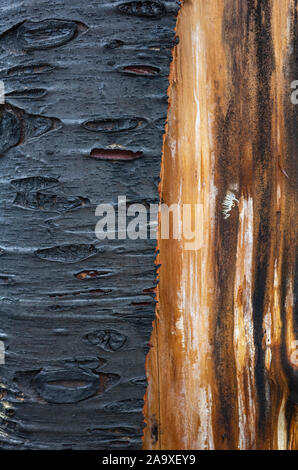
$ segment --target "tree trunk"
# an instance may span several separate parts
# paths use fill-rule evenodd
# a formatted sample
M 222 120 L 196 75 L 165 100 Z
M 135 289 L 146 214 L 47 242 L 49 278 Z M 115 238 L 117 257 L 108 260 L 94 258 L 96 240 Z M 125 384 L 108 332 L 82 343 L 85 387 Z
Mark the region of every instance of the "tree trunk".
M 298 449 L 297 319 L 294 315 L 297 221 L 297 129 L 297 0 L 184 0 L 175 29 L 180 42 L 174 49 L 168 94 L 170 104 L 163 148 L 160 190 L 158 194 L 163 131 L 167 112 L 167 88 L 178 2 L 174 0 L 112 0 L 81 3 L 76 0 L 25 0 L 21 2 L 2 0 L 0 8 L 3 20 L 0 32 L 0 80 L 4 82 L 5 102 L 0 107 L 1 220 L 0 449 L 139 449 L 143 443 L 143 398 L 146 388 L 145 358 L 148 351 L 147 370 L 149 385 L 145 402 L 144 449 Z M 155 239 L 97 239 L 95 208 L 100 204 L 117 205 L 119 196 L 125 196 L 129 205 L 159 203 L 198 206 L 200 218 L 196 227 L 197 243 L 192 247 L 185 231 L 181 240 L 159 238 L 157 307 L 153 334 L 150 341 L 155 305 Z M 181 211 L 179 222 L 185 228 Z
M 145 411 L 148 424 L 145 434 L 145 449 L 297 449 L 298 394 L 297 355 L 297 320 L 294 316 L 295 254 L 296 250 L 297 220 L 297 95 L 292 90 L 298 77 L 297 62 L 297 0 L 185 0 L 178 16 L 177 31 L 180 41 L 174 52 L 169 91 L 170 106 L 163 152 L 161 198 L 165 204 L 198 204 L 203 207 L 200 250 L 187 250 L 186 239 L 159 240 L 159 271 L 158 306 L 150 353 L 147 362 L 149 384 Z
M 0 366 L 0 448 L 5 449 L 136 449 L 141 446 L 143 429 L 143 398 L 146 389 L 145 362 L 154 317 L 155 255 L 155 240 L 98 240 L 95 235 L 95 207 L 102 203 L 117 204 L 118 196 L 127 196 L 127 204 L 159 202 L 158 188 L 163 130 L 167 108 L 167 87 L 177 8 L 177 1 L 151 2 L 52 0 L 1 0 L 0 77 L 5 86 L 5 103 L 0 108 L 1 160 L 1 311 L 0 340 L 5 349 L 5 364 Z

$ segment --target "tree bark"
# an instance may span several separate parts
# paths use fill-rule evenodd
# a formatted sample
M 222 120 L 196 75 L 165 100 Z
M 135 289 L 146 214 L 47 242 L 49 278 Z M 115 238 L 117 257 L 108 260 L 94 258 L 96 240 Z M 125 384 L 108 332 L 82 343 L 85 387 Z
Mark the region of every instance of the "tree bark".
M 117 205 L 118 196 L 127 196 L 127 203 L 157 203 L 163 129 L 167 110 L 167 87 L 177 9 L 177 1 L 158 2 L 51 0 L 1 0 L 0 78 L 5 84 L 5 103 L 0 106 L 1 224 L 1 312 L 0 339 L 5 348 L 5 364 L 0 365 L 0 448 L 5 449 L 140 449 L 143 430 L 143 397 L 146 389 L 145 362 L 154 317 L 155 257 L 156 240 L 98 240 L 95 235 L 95 207 L 103 202 Z

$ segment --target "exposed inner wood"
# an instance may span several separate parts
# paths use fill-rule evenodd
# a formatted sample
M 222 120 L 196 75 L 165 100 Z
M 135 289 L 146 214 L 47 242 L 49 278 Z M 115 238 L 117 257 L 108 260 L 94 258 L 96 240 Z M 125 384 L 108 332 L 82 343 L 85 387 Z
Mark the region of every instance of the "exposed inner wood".
M 297 319 L 294 315 L 295 247 L 297 232 L 297 130 L 297 108 L 291 101 L 291 82 L 298 78 L 297 64 L 297 0 L 187 0 L 179 12 L 176 31 L 180 41 L 174 50 L 170 77 L 168 122 L 164 142 L 160 192 L 162 202 L 168 204 L 203 204 L 203 216 L 201 226 L 202 248 L 196 251 L 185 250 L 185 240 L 158 240 L 159 277 L 157 313 L 147 363 L 149 385 L 146 399 L 144 449 L 297 449 L 298 398 Z
M 146 390 L 145 363 L 155 313 L 154 290 L 156 285 L 155 258 L 155 239 L 145 239 L 140 230 L 138 240 L 126 236 L 131 217 L 119 227 L 119 214 L 133 211 L 137 204 L 147 209 L 159 201 L 158 186 L 163 129 L 168 107 L 166 97 L 178 5 L 177 1 L 141 0 L 101 0 L 83 2 L 79 0 L 0 0 L 0 305 L 0 450 L 136 450 L 142 447 L 143 421 L 143 398 Z M 97 206 L 115 208 L 116 238 L 97 239 L 96 226 L 105 214 L 96 215 Z M 128 201 L 117 211 L 117 199 Z

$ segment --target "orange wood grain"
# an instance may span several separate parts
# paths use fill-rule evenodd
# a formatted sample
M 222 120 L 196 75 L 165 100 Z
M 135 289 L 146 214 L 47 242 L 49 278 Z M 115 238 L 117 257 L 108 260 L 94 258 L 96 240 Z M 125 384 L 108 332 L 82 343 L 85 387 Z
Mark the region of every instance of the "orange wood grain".
M 186 251 L 185 240 L 158 240 L 159 283 L 157 295 L 158 305 L 152 340 L 152 347 L 147 359 L 148 388 L 144 412 L 147 425 L 144 435 L 144 449 L 297 449 L 297 397 L 298 393 L 297 334 L 297 319 L 294 315 L 295 254 L 297 234 L 297 138 L 295 134 L 297 111 L 291 100 L 291 81 L 295 80 L 297 44 L 297 0 L 188 0 L 183 3 L 178 17 L 176 31 L 180 41 L 174 50 L 170 78 L 168 119 L 164 141 L 160 191 L 161 201 L 168 204 L 203 204 L 203 215 L 201 223 L 202 249 L 195 251 Z

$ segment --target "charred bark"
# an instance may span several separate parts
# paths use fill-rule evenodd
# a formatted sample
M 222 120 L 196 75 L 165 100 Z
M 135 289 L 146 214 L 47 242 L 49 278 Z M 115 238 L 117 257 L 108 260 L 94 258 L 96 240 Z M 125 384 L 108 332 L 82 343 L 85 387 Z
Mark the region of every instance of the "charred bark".
M 118 195 L 126 195 L 128 203 L 159 202 L 158 188 L 163 130 L 167 109 L 167 87 L 177 9 L 177 1 L 131 1 L 26 0 L 22 2 L 1 0 L 0 78 L 5 84 L 5 103 L 0 106 L 1 190 L 1 305 L 0 340 L 5 344 L 5 364 L 0 366 L 0 448 L 5 449 L 89 449 L 140 448 L 143 430 L 143 398 L 146 389 L 145 362 L 154 316 L 155 240 L 127 240 L 99 241 L 95 236 L 95 207 L 101 203 L 117 204 Z

